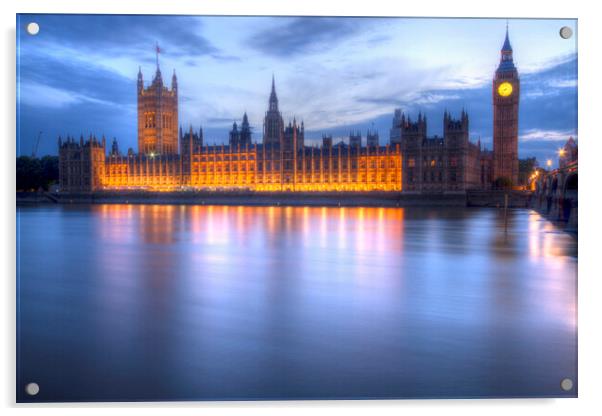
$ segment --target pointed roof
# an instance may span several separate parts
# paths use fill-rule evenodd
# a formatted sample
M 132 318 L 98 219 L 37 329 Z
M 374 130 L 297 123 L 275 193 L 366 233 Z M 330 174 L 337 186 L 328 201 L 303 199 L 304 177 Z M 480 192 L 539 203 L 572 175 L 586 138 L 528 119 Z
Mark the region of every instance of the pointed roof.
M 275 80 L 274 75 L 273 73 L 272 79 L 272 83 L 270 97 L 270 101 L 273 102 L 277 102 L 277 96 L 275 88 Z
M 508 23 L 507 21 L 506 28 L 506 34 L 504 43 L 501 50 L 502 51 L 512 52 L 512 48 L 509 39 Z
M 509 36 L 508 24 L 507 23 L 506 28 L 505 40 L 503 45 L 501 51 L 500 63 L 496 72 L 498 73 L 507 72 L 516 72 L 516 68 L 513 61 L 513 51 L 510 43 Z
M 243 116 L 242 126 L 244 130 L 249 128 L 249 123 L 247 113 L 245 112 Z

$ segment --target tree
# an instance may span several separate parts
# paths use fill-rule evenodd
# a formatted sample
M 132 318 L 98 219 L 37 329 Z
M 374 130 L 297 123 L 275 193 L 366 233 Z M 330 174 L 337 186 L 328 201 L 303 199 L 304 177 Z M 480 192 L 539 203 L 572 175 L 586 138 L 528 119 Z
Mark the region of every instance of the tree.
M 34 158 L 27 156 L 19 156 L 16 161 L 16 191 L 36 191 L 41 188 L 47 190 L 51 184 L 58 181 L 59 174 L 58 171 L 58 156 L 45 156 L 41 158 Z
M 512 189 L 513 184 L 511 178 L 507 177 L 500 177 L 496 178 L 493 185 L 494 189 L 503 190 L 507 190 Z

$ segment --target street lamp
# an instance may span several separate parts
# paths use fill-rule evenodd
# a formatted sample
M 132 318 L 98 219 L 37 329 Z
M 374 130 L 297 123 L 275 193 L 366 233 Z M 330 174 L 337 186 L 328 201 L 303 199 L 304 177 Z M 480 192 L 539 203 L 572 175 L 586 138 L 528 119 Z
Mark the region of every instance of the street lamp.
M 550 168 L 551 168 L 552 164 L 552 160 L 550 159 L 548 159 L 546 163 L 547 167 Z
M 558 153 L 559 157 L 563 158 L 565 156 L 566 152 L 567 151 L 563 148 L 562 148 L 558 150 Z

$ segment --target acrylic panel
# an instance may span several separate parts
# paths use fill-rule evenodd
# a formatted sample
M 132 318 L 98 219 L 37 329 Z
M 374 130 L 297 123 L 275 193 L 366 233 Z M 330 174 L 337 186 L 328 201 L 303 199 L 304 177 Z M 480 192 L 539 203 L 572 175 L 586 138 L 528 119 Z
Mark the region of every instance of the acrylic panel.
M 577 237 L 578 233 L 577 26 L 576 19 L 467 19 L 368 17 L 89 15 L 19 14 L 16 23 L 17 45 L 17 366 L 17 402 L 577 397 Z

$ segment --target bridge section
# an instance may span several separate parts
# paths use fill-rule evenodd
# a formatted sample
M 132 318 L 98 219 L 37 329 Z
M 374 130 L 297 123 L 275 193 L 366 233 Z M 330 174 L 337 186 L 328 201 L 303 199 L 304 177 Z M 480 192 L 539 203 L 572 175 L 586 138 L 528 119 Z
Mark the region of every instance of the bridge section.
M 533 178 L 535 186 L 535 191 L 532 200 L 532 207 L 553 221 L 566 222 L 568 230 L 576 232 L 578 227 L 578 167 L 577 160 L 561 168 L 546 173 L 536 174 Z

